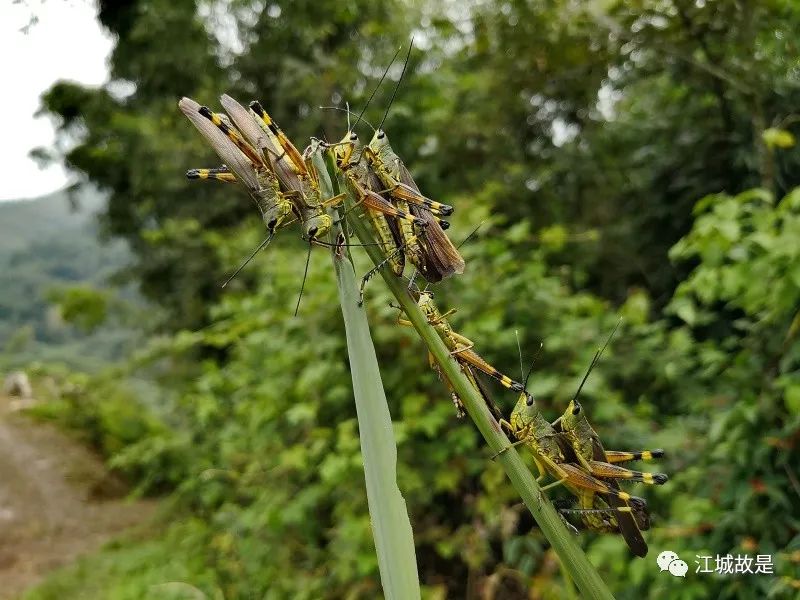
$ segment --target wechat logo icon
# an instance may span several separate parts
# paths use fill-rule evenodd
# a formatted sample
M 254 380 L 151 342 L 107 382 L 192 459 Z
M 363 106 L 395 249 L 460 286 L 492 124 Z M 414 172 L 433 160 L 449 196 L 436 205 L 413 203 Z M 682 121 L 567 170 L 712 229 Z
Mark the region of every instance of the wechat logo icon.
M 680 558 L 674 551 L 665 550 L 660 553 L 656 559 L 656 561 L 661 571 L 667 571 L 675 577 L 685 577 L 688 570 L 688 566 L 686 562 L 680 559 Z

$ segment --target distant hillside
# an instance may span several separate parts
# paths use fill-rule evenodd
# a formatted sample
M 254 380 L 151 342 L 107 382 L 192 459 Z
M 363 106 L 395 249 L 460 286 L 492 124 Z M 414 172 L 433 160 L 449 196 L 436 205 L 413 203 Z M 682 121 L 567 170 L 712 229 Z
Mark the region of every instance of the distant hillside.
M 126 264 L 130 258 L 125 244 L 119 241 L 103 245 L 99 240 L 95 214 L 103 208 L 104 198 L 98 192 L 89 191 L 78 194 L 74 208 L 64 191 L 32 200 L 0 202 L 0 353 L 9 340 L 15 340 L 15 346 L 23 342 L 21 347 L 2 357 L 2 362 L 20 364 L 32 360 L 62 360 L 74 366 L 87 366 L 120 354 L 132 332 L 107 326 L 87 335 L 62 322 L 47 299 L 47 294 L 55 288 L 78 284 L 105 287 L 110 276 Z
M 77 207 L 73 208 L 65 191 L 57 192 L 37 199 L 0 202 L 0 254 L 4 255 L 15 250 L 24 250 L 31 241 L 55 234 L 64 229 L 70 231 L 93 226 L 93 215 L 103 207 L 104 201 L 103 195 L 95 191 L 88 190 L 77 197 Z

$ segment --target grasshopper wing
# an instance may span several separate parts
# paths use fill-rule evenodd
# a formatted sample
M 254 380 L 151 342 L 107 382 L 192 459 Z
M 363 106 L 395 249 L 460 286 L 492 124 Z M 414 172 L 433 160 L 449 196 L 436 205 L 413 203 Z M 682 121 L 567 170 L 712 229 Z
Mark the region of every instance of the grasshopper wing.
M 199 112 L 201 107 L 197 102 L 184 96 L 179 102 L 179 108 L 210 144 L 217 154 L 236 176 L 251 192 L 258 190 L 259 185 L 256 173 L 251 163 L 228 137 L 216 126 Z
M 465 263 L 463 258 L 447 236 L 442 228 L 431 212 L 422 206 L 410 203 L 409 207 L 413 215 L 418 217 L 427 223 L 424 241 L 427 250 L 426 255 L 426 268 L 423 274 L 427 281 L 435 283 L 453 274 L 460 274 L 464 271 Z M 409 171 L 402 162 L 397 161 L 396 172 L 398 181 L 418 191 L 420 191 Z
M 644 529 L 649 529 L 649 516 L 646 506 L 630 503 L 633 513 L 617 513 L 617 517 L 620 533 L 634 555 L 644 558 L 648 552 L 648 546 L 641 533 L 639 523 L 645 525 Z M 592 452 L 594 460 L 607 462 L 604 448 L 596 432 L 592 431 Z M 603 496 L 610 506 L 615 508 L 627 506 L 625 502 L 611 495 Z M 612 480 L 606 480 L 607 484 L 614 489 L 619 489 L 617 482 Z
M 249 143 L 254 148 L 263 154 L 265 153 L 265 148 L 270 148 L 270 144 L 265 133 L 258 124 L 254 116 L 231 96 L 225 94 L 220 97 L 220 101 L 223 107 L 230 117 L 235 125 Z M 265 162 L 263 166 L 270 167 L 270 163 Z

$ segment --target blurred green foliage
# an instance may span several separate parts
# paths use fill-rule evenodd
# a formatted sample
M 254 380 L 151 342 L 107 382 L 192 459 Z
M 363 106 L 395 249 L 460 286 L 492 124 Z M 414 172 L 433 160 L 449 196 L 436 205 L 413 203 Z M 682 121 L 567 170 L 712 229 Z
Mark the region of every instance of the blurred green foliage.
M 124 371 L 158 381 L 158 402 L 133 394 L 122 376 L 83 387 L 79 400 L 52 412 L 89 435 L 146 492 L 173 490 L 170 523 L 151 540 L 129 542 L 61 575 L 30 597 L 142 598 L 157 584 L 180 579 L 214 598 L 374 598 L 380 591 L 369 525 L 344 341 L 328 256 L 315 251 L 299 319 L 291 317 L 303 269 L 303 243 L 288 229 L 223 294 L 217 283 L 263 236 L 257 216 L 240 190 L 183 181 L 183 170 L 217 163 L 174 106 L 182 94 L 210 104 L 224 90 L 244 100 L 257 96 L 298 143 L 314 133 L 337 139 L 346 128 L 341 114 L 316 109 L 330 103 L 360 108 L 397 45 L 414 36 L 417 49 L 385 127 L 427 194 L 458 207 L 450 233 L 456 241 L 486 222 L 462 249 L 469 267 L 463 276 L 435 287 L 440 308 L 459 307 L 451 322 L 500 368 L 512 373 L 518 361 L 514 332 L 519 329 L 526 360 L 543 340 L 531 387 L 552 419 L 562 412 L 597 347 L 621 314 L 625 324 L 584 389 L 585 404 L 608 449 L 665 448 L 668 457 L 657 466 L 672 477 L 663 488 L 633 491 L 646 496 L 653 513 L 649 558 L 633 562 L 619 539 L 581 534 L 591 558 L 618 597 L 754 598 L 790 596 L 798 574 L 800 491 L 795 465 L 800 464 L 800 343 L 800 219 L 796 107 L 800 98 L 796 40 L 800 9 L 791 2 L 533 2 L 488 0 L 465 10 L 449 4 L 348 1 L 195 3 L 140 0 L 123 3 L 100 2 L 100 19 L 118 38 L 111 64 L 114 81 L 98 91 L 60 82 L 43 97 L 46 109 L 60 117 L 64 134 L 80 131 L 82 141 L 65 156 L 67 163 L 111 195 L 103 222 L 108 233 L 127 239 L 137 260 L 129 276 L 168 315 Z M 396 429 L 400 485 L 409 506 L 426 597 L 561 598 L 568 593 L 554 558 L 470 424 L 456 421 L 444 387 L 428 368 L 419 343 L 396 322 L 386 291 L 373 282 L 366 299 Z M 695 554 L 774 554 L 776 576 L 695 575 Z M 679 553 L 691 568 L 685 581 L 658 572 L 654 556 L 666 549 Z M 366 114 L 371 122 L 379 121 L 391 91 L 387 84 Z M 103 573 L 97 592 L 78 584 L 86 571 Z M 106 403 L 138 406 L 128 427 L 126 410 L 106 410 Z M 497 392 L 497 400 L 508 411 L 514 400 Z

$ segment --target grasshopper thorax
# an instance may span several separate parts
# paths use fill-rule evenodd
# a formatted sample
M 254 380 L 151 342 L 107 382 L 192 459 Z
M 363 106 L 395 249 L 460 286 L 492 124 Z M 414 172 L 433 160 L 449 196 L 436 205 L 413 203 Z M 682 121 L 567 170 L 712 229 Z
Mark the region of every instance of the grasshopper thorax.
M 421 291 L 418 298 L 417 303 L 420 308 L 425 312 L 433 307 L 434 307 L 433 300 L 433 293 L 426 291 Z
M 446 321 L 441 318 L 441 315 L 433 300 L 433 292 L 421 291 L 417 303 L 418 306 L 425 316 L 429 323 L 438 329 L 442 328 L 449 329 L 449 326 Z

